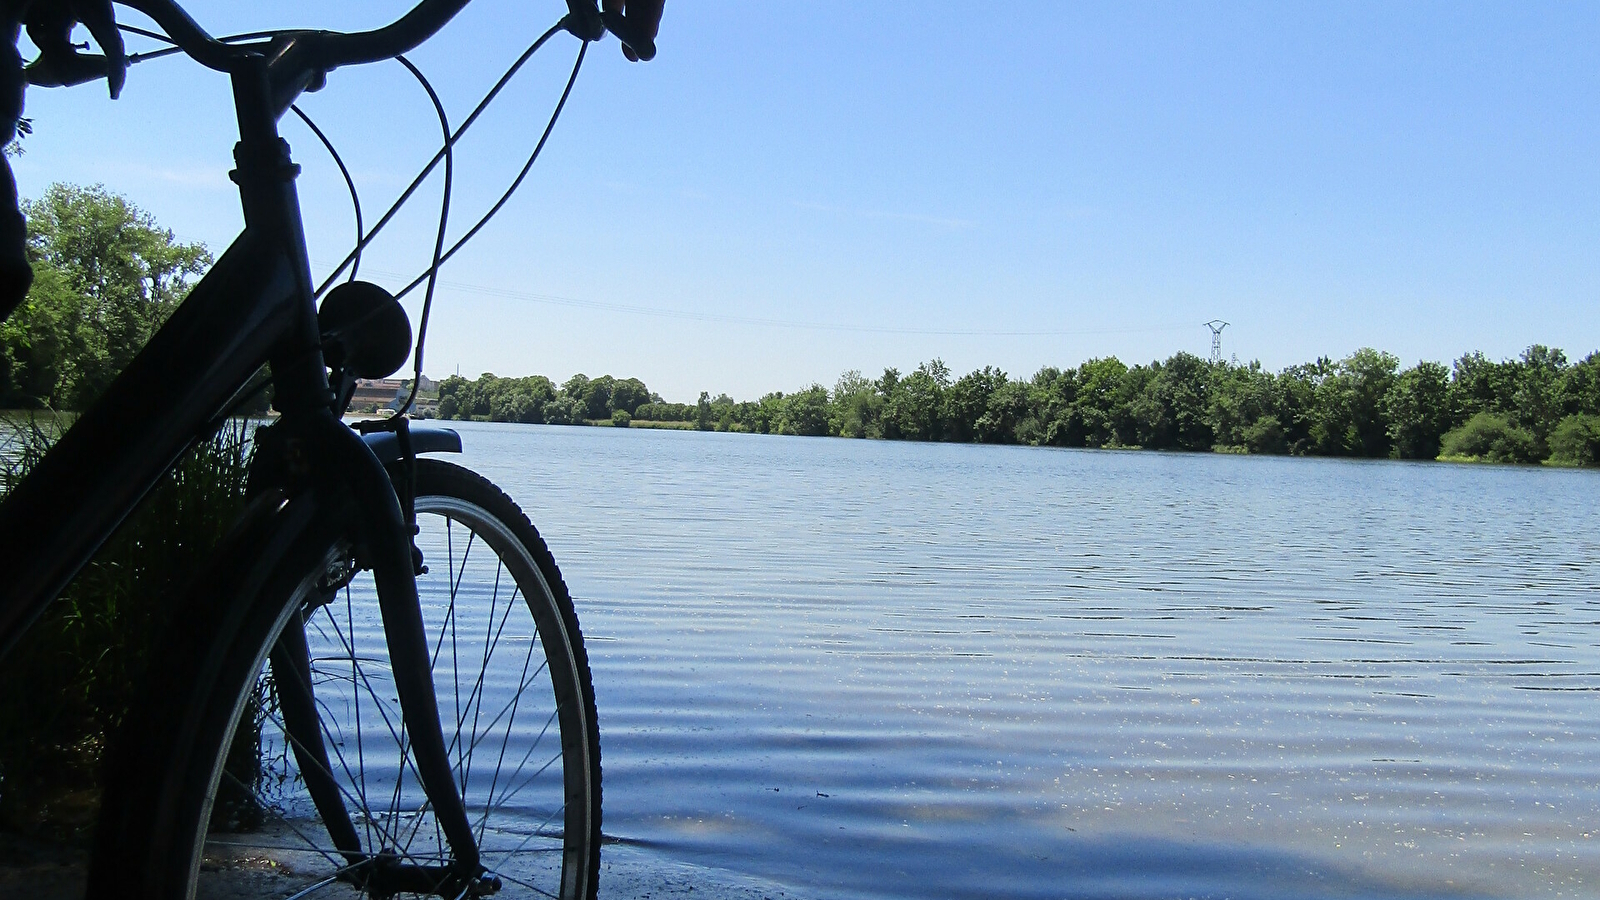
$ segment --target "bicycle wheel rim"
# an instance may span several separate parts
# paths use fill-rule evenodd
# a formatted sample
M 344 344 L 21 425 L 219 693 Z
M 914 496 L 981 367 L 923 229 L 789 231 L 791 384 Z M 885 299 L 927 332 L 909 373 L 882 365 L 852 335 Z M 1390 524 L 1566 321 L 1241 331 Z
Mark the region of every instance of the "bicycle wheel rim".
M 429 570 L 417 580 L 428 631 L 442 728 L 489 878 L 549 895 L 582 899 L 591 896 L 598 823 L 598 760 L 592 758 L 592 695 L 574 619 L 552 563 L 540 560 L 505 512 L 452 492 L 418 496 L 419 545 Z M 358 862 L 331 845 L 305 792 L 300 760 L 268 692 L 257 709 L 244 697 L 237 715 L 248 742 L 258 727 L 261 756 L 270 762 L 250 785 L 219 767 L 217 786 L 225 798 L 230 788 L 258 797 L 261 830 L 252 835 L 221 833 L 214 818 L 205 849 L 210 878 L 244 878 L 252 861 L 265 857 L 291 892 L 319 888 L 331 896 L 361 885 L 383 892 L 365 879 L 381 857 L 418 866 L 445 866 L 450 854 L 410 765 L 371 580 L 360 574 L 336 593 L 297 598 L 275 628 L 292 627 L 303 614 L 314 690 L 331 772 L 362 843 Z M 335 573 L 350 558 L 345 546 L 330 549 L 322 568 Z M 237 816 L 224 802 L 217 810 L 225 818 Z

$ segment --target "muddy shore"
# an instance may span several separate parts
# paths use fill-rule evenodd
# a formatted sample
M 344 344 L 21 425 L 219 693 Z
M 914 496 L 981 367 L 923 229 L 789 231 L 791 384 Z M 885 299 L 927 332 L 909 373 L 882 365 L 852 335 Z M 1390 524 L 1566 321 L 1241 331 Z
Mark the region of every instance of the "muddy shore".
M 801 896 L 794 889 L 726 870 L 690 865 L 666 859 L 655 853 L 623 845 L 610 845 L 603 849 L 599 896 L 605 900 L 667 900 L 693 897 L 702 900 L 793 900 Z M 85 852 L 80 848 L 0 834 L 0 897 L 36 900 L 80 900 L 84 891 Z M 293 860 L 252 857 L 211 861 L 203 872 L 199 900 L 266 900 L 288 896 L 311 881 L 295 871 Z M 508 889 L 502 896 L 518 896 Z M 329 897 L 346 896 L 330 892 Z

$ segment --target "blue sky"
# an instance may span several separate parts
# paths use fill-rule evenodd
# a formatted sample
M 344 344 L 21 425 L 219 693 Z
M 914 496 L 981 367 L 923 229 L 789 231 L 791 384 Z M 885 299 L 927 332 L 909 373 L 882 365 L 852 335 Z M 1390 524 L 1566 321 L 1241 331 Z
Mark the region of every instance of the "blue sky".
M 1538 341 L 1581 356 L 1600 344 L 1600 3 L 1277 3 L 746 3 L 676 0 L 668 5 L 656 62 L 628 65 L 610 41 L 592 51 L 564 116 L 522 194 L 445 272 L 428 346 L 428 374 L 632 374 L 675 401 L 725 391 L 741 399 L 942 357 L 957 374 L 994 364 L 1017 376 L 1111 354 L 1131 363 L 1210 349 L 1206 319 L 1227 319 L 1224 351 L 1275 368 L 1373 345 L 1411 364 L 1476 349 L 1505 358 Z M 51 180 L 106 184 L 182 236 L 221 249 L 238 228 L 237 197 L 225 176 L 234 139 L 225 79 L 172 58 L 133 67 L 122 100 L 108 103 L 102 84 L 28 95 L 36 130 L 16 168 L 22 194 L 35 197 Z M 302 101 L 354 168 L 372 217 L 437 146 L 437 125 L 422 93 L 397 64 L 334 72 L 327 89 Z M 516 170 L 545 122 L 577 49 L 564 35 L 543 52 L 461 148 L 453 223 L 470 223 Z M 564 6 L 543 0 L 478 0 L 415 57 L 458 117 Z M 215 34 L 281 26 L 369 28 L 401 13 L 403 2 L 245 4 L 196 1 L 190 12 Z M 306 171 L 300 187 L 316 263 L 340 260 L 352 237 L 347 194 L 325 155 L 297 122 L 283 127 Z M 372 279 L 396 288 L 426 264 L 438 202 L 435 182 L 367 262 Z

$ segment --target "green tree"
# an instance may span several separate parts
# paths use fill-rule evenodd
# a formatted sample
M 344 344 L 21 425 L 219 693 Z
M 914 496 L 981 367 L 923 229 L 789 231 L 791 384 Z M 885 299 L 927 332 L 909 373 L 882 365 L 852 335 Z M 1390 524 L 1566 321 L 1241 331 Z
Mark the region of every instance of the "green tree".
M 666 403 L 659 401 L 651 401 L 636 408 L 633 418 L 644 421 L 662 421 L 685 422 L 693 420 L 695 408 L 687 404 Z
M 1323 455 L 1344 456 L 1387 457 L 1390 453 L 1389 425 L 1384 413 L 1384 399 L 1397 376 L 1398 359 L 1390 354 L 1363 347 L 1340 362 L 1316 384 L 1311 433 L 1315 452 Z
M 583 402 L 587 401 L 589 383 L 590 379 L 584 373 L 577 373 L 561 385 L 561 393 L 565 396 Z
M 1091 359 L 1078 367 L 1077 391 L 1072 410 L 1073 422 L 1070 431 L 1080 439 L 1068 445 L 1102 447 L 1128 445 L 1135 442 L 1132 416 L 1127 403 L 1127 391 L 1124 386 L 1130 371 L 1127 366 L 1115 357 Z
M 697 401 L 695 422 L 697 430 L 704 431 L 712 430 L 712 407 L 708 391 L 702 391 Z
M 1025 382 L 1008 380 L 990 394 L 987 408 L 974 425 L 974 436 L 977 441 L 985 443 L 1015 443 L 1019 441 L 1018 427 L 1031 416 L 1029 386 Z
M 1588 355 L 1578 362 L 1567 368 L 1563 374 L 1560 391 L 1562 409 L 1568 415 L 1580 414 L 1600 415 L 1600 351 Z
M 1208 415 L 1211 405 L 1211 365 L 1193 354 L 1179 352 L 1164 363 L 1153 363 L 1150 369 L 1152 375 L 1144 389 L 1132 404 L 1140 445 L 1156 449 L 1210 450 L 1213 443 L 1213 430 Z
M 1276 417 L 1283 431 L 1284 442 L 1288 452 L 1295 455 L 1319 453 L 1318 438 L 1326 434 L 1326 429 L 1319 428 L 1318 397 L 1320 385 L 1334 373 L 1336 364 L 1330 358 L 1320 357 L 1312 363 L 1294 365 L 1283 370 L 1276 379 L 1274 404 Z
M 541 410 L 543 420 L 546 424 L 559 425 L 578 425 L 585 424 L 585 418 L 586 408 L 582 402 L 572 396 L 564 394 L 559 397 L 544 403 Z
M 828 391 L 820 385 L 813 385 L 790 396 L 781 415 L 778 429 L 779 433 L 802 436 L 824 436 L 829 434 L 828 407 Z
M 1242 448 L 1252 453 L 1287 453 L 1287 435 L 1279 414 L 1281 392 L 1277 377 L 1263 370 L 1258 360 L 1246 365 L 1231 365 L 1215 367 L 1207 418 L 1215 446 L 1230 449 Z
M 608 374 L 589 381 L 581 397 L 586 407 L 586 417 L 590 419 L 604 419 L 610 416 L 612 409 L 612 393 L 616 380 Z
M 1515 363 L 1497 363 L 1489 360 L 1480 352 L 1474 351 L 1457 359 L 1454 365 L 1452 388 L 1455 394 L 1454 403 L 1464 418 L 1480 412 L 1502 413 L 1511 407 L 1517 379 Z
M 944 415 L 948 440 L 962 443 L 984 440 L 979 434 L 979 421 L 988 414 L 991 397 L 1008 382 L 1006 372 L 987 366 L 980 370 L 976 370 L 955 381 L 944 394 Z M 982 426 L 986 436 L 992 436 L 993 428 L 991 422 Z
M 0 404 L 48 407 L 79 410 L 91 404 L 185 297 L 193 281 L 213 260 L 203 245 L 179 243 L 148 214 L 103 188 L 54 184 L 37 200 L 21 204 L 28 223 L 28 254 L 37 276 L 28 301 L 13 313 L 0 333 Z
M 1078 394 L 1078 370 L 1061 370 L 1054 367 L 1043 367 L 1035 374 L 1028 385 L 1028 414 L 1017 424 L 1016 433 L 1020 441 L 1035 445 L 1064 446 L 1083 446 L 1082 430 L 1074 428 L 1075 419 L 1074 408 Z
M 773 392 L 763 396 L 748 412 L 746 420 L 751 431 L 764 434 L 780 432 L 781 423 L 786 412 L 787 398 L 783 392 Z
M 1567 367 L 1566 355 L 1560 350 L 1536 344 L 1526 349 L 1515 366 L 1515 384 L 1512 391 L 1510 410 L 1506 410 L 1512 423 L 1528 432 L 1533 438 L 1536 456 L 1541 459 L 1548 455 L 1547 439 L 1562 417 L 1562 398 L 1563 376 Z
M 887 367 L 875 383 L 878 394 L 883 398 L 884 406 L 881 419 L 883 436 L 888 439 L 897 440 L 903 438 L 899 430 L 897 415 L 890 413 L 896 396 L 901 390 L 901 375 L 897 367 Z
M 837 436 L 859 438 L 883 438 L 883 415 L 885 402 L 876 382 L 861 375 L 860 371 L 852 370 L 841 374 L 831 395 L 829 410 L 829 432 Z
M 83 319 L 85 298 L 67 287 L 60 272 L 50 266 L 38 266 L 35 271 L 35 280 L 25 300 L 0 326 L 0 407 L 33 409 L 64 404 L 63 387 L 69 388 L 75 374 L 76 324 Z
M 641 380 L 632 377 L 615 381 L 610 392 L 610 406 L 613 411 L 620 410 L 625 411 L 632 417 L 640 406 L 651 401 L 651 393 Z
M 1450 372 L 1441 363 L 1421 361 L 1416 366 L 1401 373 L 1394 381 L 1384 399 L 1385 416 L 1389 422 L 1388 431 L 1395 457 L 1405 459 L 1433 459 L 1440 455 L 1442 437 L 1456 421 L 1450 388 Z
M 891 393 L 886 396 L 885 415 L 886 428 L 900 439 L 926 441 L 940 440 L 945 435 L 944 408 L 944 394 L 950 385 L 949 368 L 938 358 L 921 365 L 909 375 L 895 381 Z

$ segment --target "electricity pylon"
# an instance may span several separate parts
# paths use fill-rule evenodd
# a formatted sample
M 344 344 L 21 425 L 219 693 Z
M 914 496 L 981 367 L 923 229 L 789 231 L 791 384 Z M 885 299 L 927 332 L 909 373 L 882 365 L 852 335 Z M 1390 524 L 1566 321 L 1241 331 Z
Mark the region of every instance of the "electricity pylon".
M 1213 364 L 1219 364 L 1223 361 L 1221 345 L 1221 336 L 1223 329 L 1227 327 L 1229 323 L 1221 320 L 1211 320 L 1203 324 L 1212 330 L 1212 342 L 1210 360 Z

